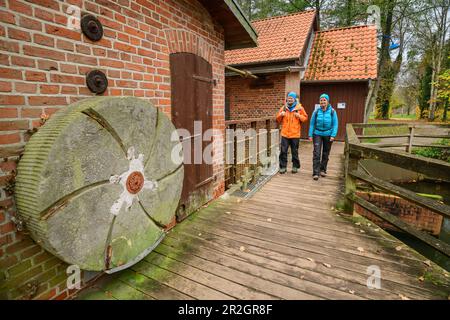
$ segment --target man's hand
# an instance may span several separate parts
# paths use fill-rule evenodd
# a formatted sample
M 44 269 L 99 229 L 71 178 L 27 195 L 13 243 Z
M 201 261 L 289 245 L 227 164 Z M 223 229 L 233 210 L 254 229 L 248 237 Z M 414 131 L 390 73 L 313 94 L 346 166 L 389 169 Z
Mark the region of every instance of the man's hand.
M 311 142 L 314 140 L 312 139 L 314 138 L 310 137 L 307 139 Z
M 285 110 L 284 112 L 283 110 L 280 115 L 282 117 L 284 117 L 286 114 Z
M 332 142 L 336 141 L 335 140 L 335 137 L 331 137 L 330 140 Z
M 300 114 L 297 112 L 296 111 L 295 116 L 298 120 L 300 118 Z

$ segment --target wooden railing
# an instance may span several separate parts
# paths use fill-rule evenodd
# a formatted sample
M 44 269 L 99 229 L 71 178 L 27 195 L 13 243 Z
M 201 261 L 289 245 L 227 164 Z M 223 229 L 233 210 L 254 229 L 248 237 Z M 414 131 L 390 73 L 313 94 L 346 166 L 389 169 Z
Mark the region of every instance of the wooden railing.
M 234 135 L 232 139 L 225 139 L 225 146 L 224 150 L 225 160 L 225 185 L 227 190 L 233 185 L 240 184 L 242 189 L 246 189 L 247 184 L 255 180 L 260 174 L 263 166 L 270 166 L 270 163 L 261 163 L 262 156 L 269 159 L 276 153 L 276 149 L 279 145 L 279 139 L 274 140 L 273 137 L 277 136 L 278 126 L 274 117 L 264 117 L 260 118 L 251 118 L 225 121 L 226 129 L 230 129 L 234 132 L 240 129 L 245 130 L 250 129 L 254 129 L 257 133 L 255 137 L 247 136 L 241 137 Z M 263 148 L 259 148 L 259 141 L 263 136 L 267 141 L 267 145 Z M 256 152 L 251 152 L 251 144 L 252 140 L 256 145 Z M 245 150 L 243 158 L 238 156 L 238 150 Z M 227 150 L 234 153 L 230 155 Z M 227 149 L 227 144 L 231 147 Z M 231 163 L 227 160 L 232 159 Z M 253 158 L 256 153 L 256 159 Z
M 412 147 L 436 147 L 431 142 L 427 144 L 420 144 L 414 143 L 415 138 L 430 138 L 435 139 L 450 138 L 449 132 L 450 125 L 428 125 L 406 124 L 409 131 L 408 134 L 386 135 L 387 134 L 373 135 L 356 134 L 356 131 L 367 132 L 366 128 L 398 127 L 406 125 L 404 124 L 347 124 L 346 129 L 345 162 L 345 186 L 346 210 L 353 215 L 355 203 L 356 204 L 389 224 L 427 244 L 450 258 L 450 245 L 412 226 L 398 217 L 381 209 L 372 203 L 358 195 L 359 184 L 364 184 L 374 190 L 380 190 L 385 193 L 393 195 L 438 214 L 446 218 L 450 218 L 450 206 L 435 200 L 417 194 L 409 190 L 372 176 L 361 169 L 360 161 L 366 159 L 374 159 L 381 162 L 422 174 L 428 178 L 440 181 L 450 182 L 450 164 L 446 162 L 411 154 Z M 375 144 L 361 143 L 369 139 L 387 139 L 403 137 L 407 139 L 407 143 L 385 144 L 379 143 Z M 444 129 L 448 135 L 442 134 L 435 135 L 429 134 L 415 135 L 416 129 Z M 405 147 L 405 151 L 397 149 L 388 149 L 396 147 Z
M 435 144 L 431 145 L 428 143 L 423 144 L 416 143 L 417 138 L 428 139 L 450 139 L 450 135 L 448 133 L 443 135 L 423 134 L 418 134 L 416 130 L 423 129 L 441 129 L 450 128 L 450 125 L 430 125 L 418 124 L 391 123 L 387 124 L 353 124 L 353 128 L 357 130 L 362 130 L 365 132 L 370 129 L 384 129 L 384 131 L 390 128 L 394 130 L 397 129 L 405 129 L 402 131 L 408 131 L 403 134 L 361 134 L 356 137 L 363 143 L 371 139 L 377 139 L 384 140 L 406 138 L 405 143 L 383 143 L 371 144 L 376 145 L 381 148 L 385 148 L 404 147 L 406 151 L 411 154 L 413 147 L 421 148 L 419 147 L 430 147 L 450 149 L 450 146 Z

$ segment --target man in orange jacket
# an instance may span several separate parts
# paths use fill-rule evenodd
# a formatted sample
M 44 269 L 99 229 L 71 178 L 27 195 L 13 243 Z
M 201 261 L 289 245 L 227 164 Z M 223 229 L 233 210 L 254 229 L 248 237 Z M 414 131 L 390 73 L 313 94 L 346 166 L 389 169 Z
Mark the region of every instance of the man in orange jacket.
M 287 97 L 287 104 L 280 109 L 277 115 L 277 122 L 282 125 L 281 136 L 281 150 L 279 158 L 280 166 L 280 173 L 285 174 L 287 170 L 287 157 L 289 146 L 291 149 L 293 166 L 292 173 L 297 173 L 300 168 L 300 162 L 298 154 L 298 151 L 301 133 L 301 123 L 302 123 L 308 120 L 308 116 L 301 104 L 299 103 L 297 95 L 295 92 L 290 92 Z

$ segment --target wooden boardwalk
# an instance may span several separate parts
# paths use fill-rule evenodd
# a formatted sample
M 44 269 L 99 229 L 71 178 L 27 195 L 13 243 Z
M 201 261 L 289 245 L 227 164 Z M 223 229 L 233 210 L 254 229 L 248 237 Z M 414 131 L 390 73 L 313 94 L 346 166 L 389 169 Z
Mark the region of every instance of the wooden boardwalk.
M 342 189 L 343 144 L 337 143 L 333 146 L 328 177 L 316 182 L 311 179 L 311 144 L 301 144 L 302 171 L 297 175 L 279 175 L 273 178 L 248 201 L 235 198 L 219 199 L 175 227 L 155 250 L 142 261 L 128 270 L 109 276 L 105 276 L 92 287 L 85 290 L 77 296 L 81 299 L 315 299 L 448 299 L 450 290 L 448 274 L 377 227 L 360 218 L 348 218 L 336 213 L 334 207 Z M 381 289 L 371 289 L 367 288 L 367 268 L 375 265 L 381 270 Z

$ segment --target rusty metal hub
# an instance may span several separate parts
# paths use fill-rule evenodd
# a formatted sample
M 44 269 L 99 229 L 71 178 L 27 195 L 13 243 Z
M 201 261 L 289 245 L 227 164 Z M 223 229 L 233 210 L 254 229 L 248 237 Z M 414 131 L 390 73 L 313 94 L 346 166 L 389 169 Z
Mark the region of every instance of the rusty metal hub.
M 88 38 L 93 41 L 98 41 L 102 38 L 103 34 L 103 28 L 101 22 L 94 16 L 90 14 L 85 14 L 82 18 L 80 22 L 82 31 L 85 35 Z
M 136 194 L 143 188 L 144 182 L 144 177 L 142 173 L 138 171 L 135 171 L 130 174 L 127 179 L 126 184 L 127 190 L 132 194 Z

